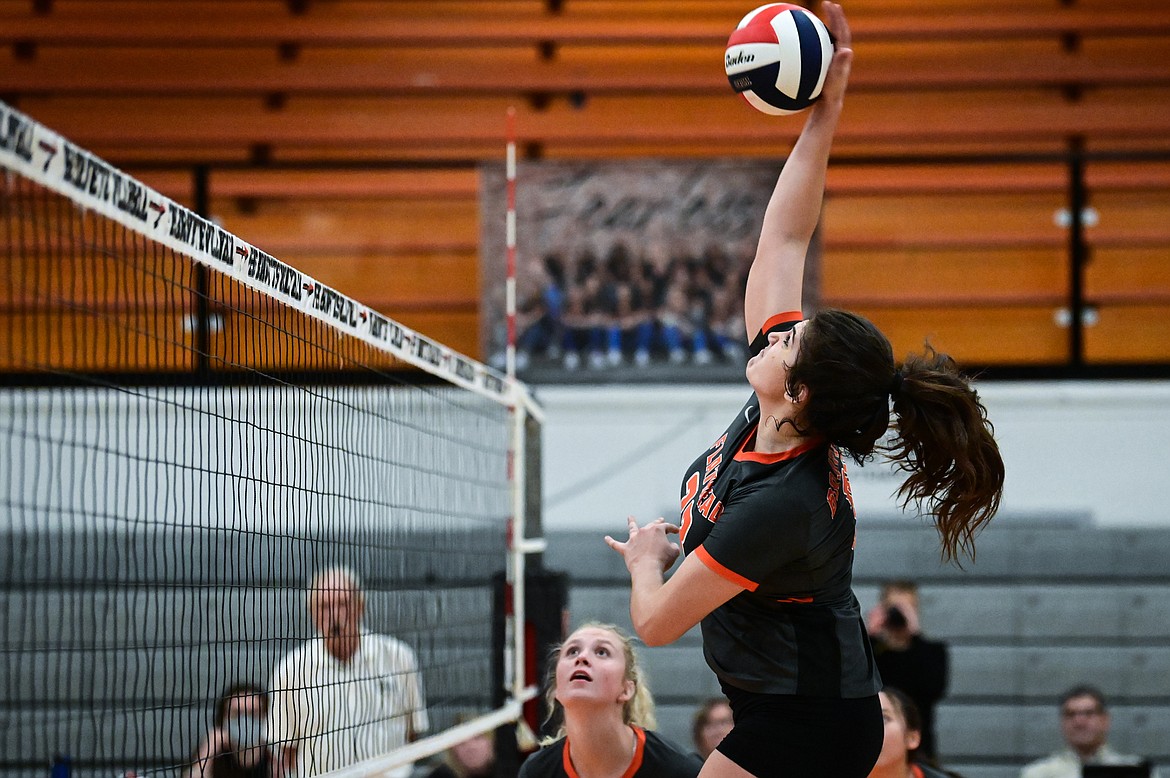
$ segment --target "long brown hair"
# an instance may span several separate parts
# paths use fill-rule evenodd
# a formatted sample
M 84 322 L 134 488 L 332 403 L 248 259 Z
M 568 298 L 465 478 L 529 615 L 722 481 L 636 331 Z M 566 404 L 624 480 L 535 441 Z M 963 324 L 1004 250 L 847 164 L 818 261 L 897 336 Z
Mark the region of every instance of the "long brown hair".
M 904 508 L 912 502 L 934 516 L 944 560 L 957 560 L 960 555 L 975 558 L 974 538 L 998 510 L 1004 483 L 1004 466 L 984 404 L 951 358 L 927 345 L 925 353 L 908 357 L 901 366 L 896 366 L 889 340 L 867 319 L 847 311 L 827 310 L 816 314 L 806 326 L 797 358 L 789 370 L 788 391 L 795 397 L 802 385 L 809 391 L 800 415 L 801 432 L 820 434 L 861 464 L 879 449 L 908 475 L 897 492 Z M 895 431 L 889 443 L 878 444 L 890 427 L 891 397 Z

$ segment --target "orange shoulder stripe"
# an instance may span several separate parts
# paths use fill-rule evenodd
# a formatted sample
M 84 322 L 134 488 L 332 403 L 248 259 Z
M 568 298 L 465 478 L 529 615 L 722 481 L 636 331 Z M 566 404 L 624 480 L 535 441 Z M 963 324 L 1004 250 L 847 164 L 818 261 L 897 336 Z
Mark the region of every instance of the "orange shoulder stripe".
M 714 559 L 701 544 L 694 553 L 711 571 L 723 578 L 749 591 L 754 591 L 758 588 L 759 584 L 736 573 L 727 568 Z

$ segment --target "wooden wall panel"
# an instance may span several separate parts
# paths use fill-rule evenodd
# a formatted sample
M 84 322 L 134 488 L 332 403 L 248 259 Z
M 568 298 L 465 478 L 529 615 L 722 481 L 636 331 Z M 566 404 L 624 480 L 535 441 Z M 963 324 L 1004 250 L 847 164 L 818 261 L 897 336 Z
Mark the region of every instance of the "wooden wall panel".
M 1097 322 L 1085 329 L 1085 349 L 1087 361 L 1096 363 L 1136 362 L 1145 363 L 1170 361 L 1170 304 L 1156 305 L 1102 305 L 1097 308 Z
M 388 308 L 414 310 L 462 308 L 476 310 L 480 294 L 477 254 L 474 250 L 409 254 L 348 254 L 326 255 L 314 253 L 303 254 L 294 250 L 284 255 L 285 261 L 333 288 L 381 311 Z
M 565 0 L 556 13 L 543 0 L 445 0 L 439 3 L 416 0 L 334 0 L 309 3 L 304 14 L 294 14 L 279 0 L 236 0 L 232 3 L 186 0 L 161 15 L 150 3 L 101 0 L 54 0 L 52 14 L 30 14 L 30 0 L 3 0 L 0 4 L 0 39 L 34 39 L 61 42 L 119 43 L 170 40 L 181 46 L 291 41 L 339 44 L 420 42 L 446 45 L 550 40 L 561 41 L 723 41 L 746 10 L 741 0 Z M 854 0 L 849 7 L 853 29 L 859 38 L 886 38 L 998 36 L 1019 37 L 1061 30 L 1084 33 L 1124 31 L 1137 34 L 1168 27 L 1162 0 L 1136 0 L 1123 6 L 1096 0 L 1081 0 L 1073 6 L 1056 0 L 983 0 L 947 0 L 923 5 L 920 0 Z
M 331 329 L 289 309 L 266 307 L 262 317 L 251 316 L 244 312 L 225 312 L 222 328 L 211 339 L 212 360 L 217 368 L 230 370 L 246 368 L 264 370 L 306 369 L 323 371 L 360 369 L 363 363 L 378 367 L 401 366 L 388 355 L 361 345 L 357 342 L 337 338 Z M 478 351 L 479 334 L 478 313 L 462 311 L 448 312 L 398 310 L 391 307 L 380 311 L 409 327 L 462 353 L 474 356 Z
M 266 200 L 256 204 L 255 211 L 240 211 L 230 202 L 212 202 L 212 214 L 220 219 L 225 228 L 279 258 L 294 253 L 327 252 L 349 251 L 359 255 L 431 252 L 463 252 L 474 250 L 478 242 L 478 213 L 474 205 L 454 209 L 448 203 L 429 201 L 353 201 L 341 209 L 310 200 L 280 201 Z
M 240 237 L 371 306 L 421 318 L 460 338 L 478 304 L 478 163 L 503 161 L 506 110 L 514 107 L 520 155 L 548 159 L 784 157 L 804 119 L 762 117 L 731 94 L 718 63 L 728 34 L 746 7 L 738 0 L 563 0 L 554 11 L 545 0 L 312 0 L 297 14 L 282 0 L 186 1 L 159 8 L 136 0 L 55 0 L 44 13 L 27 0 L 0 0 L 0 90 L 22 110 L 122 167 L 167 162 L 211 164 L 212 213 Z M 825 300 L 880 311 L 905 338 L 929 322 L 977 361 L 1023 363 L 1060 362 L 1067 334 L 1051 321 L 1068 292 L 1067 230 L 1057 222 L 1069 196 L 1064 162 L 911 164 L 897 159 L 1064 153 L 1074 139 L 1090 151 L 1170 152 L 1170 7 L 1162 0 L 1076 0 L 853 0 L 848 6 L 857 54 L 851 91 L 835 144 L 838 161 L 830 170 L 823 226 Z M 1138 308 L 1170 299 L 1170 160 L 1088 161 L 1089 200 L 1098 220 L 1085 229 L 1093 254 L 1084 274 L 1089 297 L 1104 308 L 1098 331 L 1125 330 Z M 172 166 L 137 173 L 153 187 L 189 206 L 194 192 L 190 172 Z M 98 272 L 86 303 L 125 309 L 133 296 Z M 80 300 L 62 275 L 41 294 L 59 301 Z M 334 162 L 371 163 L 370 169 L 314 170 Z M 304 162 L 299 172 L 264 165 Z M 977 311 L 991 326 L 969 324 Z M 1108 356 L 1107 338 L 1093 343 Z
M 1061 207 L 1062 199 L 1059 195 L 1040 192 L 1016 194 L 970 194 L 947 196 L 909 194 L 881 196 L 839 196 L 826 199 L 823 218 L 826 251 L 838 248 L 915 246 L 956 247 L 1015 247 L 1060 246 L 1066 241 L 1065 233 L 1054 221 L 1054 214 Z
M 493 147 L 495 159 L 502 155 L 505 111 L 515 106 L 519 141 L 569 147 L 575 144 L 608 148 L 619 156 L 628 145 L 706 145 L 707 156 L 740 155 L 742 143 L 768 143 L 776 156 L 784 154 L 800 129 L 801 121 L 762 116 L 730 94 L 708 97 L 683 94 L 666 99 L 600 95 L 577 104 L 556 95 L 541 109 L 509 97 L 403 97 L 396 99 L 292 96 L 276 111 L 259 98 L 28 97 L 20 102 L 23 110 L 101 155 L 130 160 L 154 147 L 209 144 L 224 149 L 250 150 L 260 144 L 279 156 L 285 149 L 376 148 L 385 156 L 422 154 L 422 149 Z M 1087 91 L 1078 102 L 1070 102 L 1057 89 L 990 89 L 912 93 L 858 93 L 850 99 L 838 132 L 839 141 L 855 149 L 870 144 L 914 142 L 920 152 L 937 142 L 964 143 L 999 152 L 999 142 L 1086 135 L 1103 148 L 1118 138 L 1170 138 L 1170 113 L 1161 108 L 1170 101 L 1170 86 L 1100 88 Z
M 82 314 L 58 311 L 18 314 L 0 313 L 0 329 L 13 333 L 13 339 L 0 350 L 0 370 L 19 371 L 157 371 L 193 369 L 193 335 L 184 316 L 171 312 L 149 309 L 122 313 L 99 312 Z
M 898 308 L 914 305 L 933 307 L 945 304 L 963 306 L 1046 303 L 1059 306 L 1068 296 L 1068 259 L 1058 248 L 1020 249 L 951 249 L 875 247 L 870 249 L 833 249 L 823 256 L 821 274 L 823 299 L 826 304 L 844 308 L 886 306 Z
M 119 310 L 131 307 L 182 310 L 190 305 L 192 275 L 189 269 L 179 269 L 173 262 L 165 261 L 145 272 L 136 260 L 127 261 L 123 258 L 103 258 L 86 249 L 84 254 L 63 260 L 61 254 L 20 253 L 10 257 L 0 255 L 0 307 L 26 306 L 44 309 L 52 308 L 99 309 Z
M 1086 299 L 1097 302 L 1170 302 L 1170 245 L 1147 247 L 1098 248 L 1093 250 L 1085 270 Z
M 281 57 L 277 44 L 262 46 L 175 48 L 156 41 L 146 46 L 42 45 L 33 59 L 14 59 L 0 71 L 0 91 L 29 91 L 68 94 L 128 94 L 213 95 L 328 92 L 335 95 L 384 93 L 388 96 L 442 92 L 514 94 L 520 90 L 640 93 L 648 98 L 669 91 L 702 92 L 725 98 L 731 94 L 722 65 L 724 40 L 632 46 L 627 43 L 563 44 L 548 58 L 534 44 L 462 45 L 437 51 L 433 45 L 365 46 L 306 46 L 291 57 Z M 1169 34 L 1132 37 L 1090 37 L 1074 50 L 1067 49 L 1058 35 L 1033 39 L 859 41 L 850 87 L 854 94 L 879 89 L 1034 87 L 1052 84 L 1104 85 L 1170 81 L 1170 61 L 1163 55 L 1170 45 Z
M 889 308 L 856 307 L 856 312 L 872 320 L 891 340 L 896 358 L 902 359 L 909 353 L 921 352 L 926 340 L 938 350 L 952 355 L 960 364 L 1057 365 L 1068 361 L 1068 331 L 1055 323 L 1053 307 L 1045 306 L 1001 306 L 968 308 L 956 306 Z

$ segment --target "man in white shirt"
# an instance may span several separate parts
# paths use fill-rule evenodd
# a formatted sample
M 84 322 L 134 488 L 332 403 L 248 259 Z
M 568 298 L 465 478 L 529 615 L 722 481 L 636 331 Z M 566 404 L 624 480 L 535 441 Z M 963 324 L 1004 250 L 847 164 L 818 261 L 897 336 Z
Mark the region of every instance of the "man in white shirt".
M 1110 727 L 1110 717 L 1102 691 L 1092 686 L 1081 685 L 1066 692 L 1061 701 L 1061 728 L 1067 747 L 1049 757 L 1029 764 L 1021 771 L 1020 778 L 1081 778 L 1083 765 L 1136 765 L 1143 762 L 1140 757 L 1121 754 L 1110 748 L 1106 742 Z M 1152 777 L 1157 778 L 1157 772 L 1153 771 Z
M 279 662 L 271 682 L 267 736 L 285 773 L 305 778 L 383 755 L 414 740 L 429 727 L 420 673 L 414 653 L 406 644 L 388 636 L 375 634 L 361 628 L 366 600 L 359 579 L 351 570 L 337 567 L 316 574 L 310 587 L 307 604 L 318 635 L 290 653 Z M 396 778 L 410 775 L 410 765 L 384 774 Z

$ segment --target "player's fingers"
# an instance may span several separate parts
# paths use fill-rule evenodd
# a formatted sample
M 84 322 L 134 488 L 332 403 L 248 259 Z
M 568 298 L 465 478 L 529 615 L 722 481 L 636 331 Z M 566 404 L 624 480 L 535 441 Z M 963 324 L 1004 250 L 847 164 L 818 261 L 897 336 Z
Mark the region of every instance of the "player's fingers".
M 680 527 L 674 524 L 669 523 L 665 523 L 665 530 L 667 534 L 680 534 Z
M 852 38 L 849 23 L 840 4 L 829 2 L 825 2 L 822 7 L 826 18 L 826 25 L 833 35 L 839 48 L 850 48 Z

